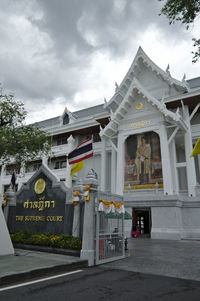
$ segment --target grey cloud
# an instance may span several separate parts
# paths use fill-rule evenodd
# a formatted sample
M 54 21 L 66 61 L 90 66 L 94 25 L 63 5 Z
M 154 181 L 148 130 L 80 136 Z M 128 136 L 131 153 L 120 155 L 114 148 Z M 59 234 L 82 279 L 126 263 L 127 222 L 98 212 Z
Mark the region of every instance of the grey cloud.
M 70 47 L 74 44 L 77 49 L 77 52 L 81 54 L 84 53 L 85 55 L 96 48 L 106 48 L 110 50 L 112 54 L 124 56 L 124 51 L 129 47 L 129 43 L 137 36 L 142 34 L 148 28 L 149 24 L 155 24 L 172 38 L 173 36 L 177 36 L 177 31 L 180 33 L 179 38 L 184 37 L 184 27 L 178 25 L 169 27 L 167 18 L 158 15 L 163 4 L 156 0 L 122 0 L 126 4 L 123 10 L 117 13 L 115 9 L 115 4 L 120 1 L 114 0 L 66 0 L 61 0 L 57 1 L 51 0 L 48 1 L 42 0 L 38 1 L 41 6 L 44 13 L 44 19 L 37 24 L 42 30 L 46 30 L 50 35 L 55 42 L 56 40 L 55 51 L 61 56 L 66 47 Z M 97 39 L 97 46 L 91 45 L 84 39 L 84 33 L 88 32 Z M 78 31 L 78 23 L 82 29 Z
M 66 99 L 66 105 L 72 102 L 77 91 L 84 88 L 85 73 L 90 71 L 91 58 L 95 51 L 101 51 L 106 53 L 117 60 L 124 57 L 128 49 L 135 43 L 135 49 L 138 49 L 137 40 L 150 25 L 154 24 L 172 41 L 176 40 L 178 35 L 180 40 L 185 38 L 185 32 L 183 26 L 169 26 L 166 17 L 158 16 L 162 3 L 156 0 L 57 0 L 0 0 L 1 4 L 0 19 L 0 64 L 1 68 L 0 79 L 6 88 L 13 92 L 31 107 L 31 103 L 52 104 L 58 96 Z M 33 31 L 33 42 L 29 36 L 30 32 L 18 38 L 16 30 L 12 30 L 11 17 L 15 19 L 22 17 L 22 21 L 28 21 L 27 30 Z M 90 104 L 86 98 L 83 103 Z M 79 104 L 73 104 L 78 109 Z M 23 23 L 20 28 L 23 30 Z

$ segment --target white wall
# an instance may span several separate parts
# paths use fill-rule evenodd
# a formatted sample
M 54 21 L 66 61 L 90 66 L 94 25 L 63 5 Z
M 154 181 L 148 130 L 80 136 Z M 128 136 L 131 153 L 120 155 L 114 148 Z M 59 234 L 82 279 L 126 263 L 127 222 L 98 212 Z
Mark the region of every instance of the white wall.
M 181 235 L 180 231 L 181 227 L 181 209 L 178 207 L 152 207 L 151 210 L 152 217 L 152 221 L 151 238 L 154 239 L 172 239 L 177 240 L 181 239 Z

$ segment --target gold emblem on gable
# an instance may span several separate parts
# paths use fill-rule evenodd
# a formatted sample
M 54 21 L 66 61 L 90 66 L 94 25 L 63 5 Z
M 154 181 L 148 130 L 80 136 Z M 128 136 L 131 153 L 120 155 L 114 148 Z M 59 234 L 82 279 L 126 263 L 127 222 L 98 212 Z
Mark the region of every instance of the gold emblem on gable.
M 36 181 L 35 186 L 35 192 L 38 194 L 40 194 L 44 192 L 46 185 L 46 183 L 44 179 L 40 178 Z
M 136 107 L 137 110 L 141 110 L 143 108 L 143 104 L 141 102 L 137 104 Z

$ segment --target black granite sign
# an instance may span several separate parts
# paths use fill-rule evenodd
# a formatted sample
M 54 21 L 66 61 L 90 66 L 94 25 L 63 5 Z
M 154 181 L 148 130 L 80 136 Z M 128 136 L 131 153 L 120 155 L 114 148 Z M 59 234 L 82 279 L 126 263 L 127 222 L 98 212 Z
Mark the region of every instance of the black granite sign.
M 39 233 L 50 232 L 55 234 L 66 233 L 71 234 L 72 230 L 73 216 L 73 205 L 66 205 L 66 198 L 70 195 L 68 190 L 64 183 L 58 181 L 49 170 L 42 166 L 38 172 L 20 189 L 16 196 L 16 208 L 10 208 L 8 224 L 10 231 L 15 231 L 28 229 Z

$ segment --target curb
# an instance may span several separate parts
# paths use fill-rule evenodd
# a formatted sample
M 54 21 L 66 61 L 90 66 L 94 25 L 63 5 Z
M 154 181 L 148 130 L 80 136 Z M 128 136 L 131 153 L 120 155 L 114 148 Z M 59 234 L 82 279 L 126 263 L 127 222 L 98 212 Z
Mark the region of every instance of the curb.
M 29 280 L 33 280 L 34 278 L 46 276 L 51 276 L 61 272 L 69 272 L 78 269 L 80 269 L 88 267 L 88 261 L 86 260 L 81 260 L 81 261 L 68 264 L 57 265 L 55 266 L 44 268 L 37 268 L 26 272 L 18 273 L 20 274 L 15 274 L 4 276 L 0 278 L 0 287 L 4 285 L 12 284 L 16 284 L 21 282 L 25 280 L 27 281 Z
M 43 252 L 52 253 L 56 254 L 67 255 L 76 257 L 80 257 L 80 250 L 63 249 L 59 248 L 45 247 L 46 246 L 31 245 L 17 244 L 13 244 L 14 248 L 27 250 Z

